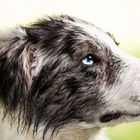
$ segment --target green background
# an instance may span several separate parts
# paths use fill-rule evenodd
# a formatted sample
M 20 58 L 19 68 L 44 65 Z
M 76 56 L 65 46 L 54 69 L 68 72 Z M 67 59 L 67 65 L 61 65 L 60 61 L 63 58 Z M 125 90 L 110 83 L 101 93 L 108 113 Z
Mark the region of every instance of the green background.
M 105 131 L 108 138 L 109 136 L 110 140 L 140 140 L 140 122 L 136 122 L 134 123 L 126 123 L 119 125 L 118 125 L 114 127 L 107 128 Z

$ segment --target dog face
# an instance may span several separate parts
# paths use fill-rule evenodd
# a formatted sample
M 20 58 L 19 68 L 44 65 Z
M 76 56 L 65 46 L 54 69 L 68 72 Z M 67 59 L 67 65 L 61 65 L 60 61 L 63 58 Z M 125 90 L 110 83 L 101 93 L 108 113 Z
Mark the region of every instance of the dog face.
M 49 18 L 34 24 L 30 27 L 22 27 L 22 33 L 17 33 L 17 36 L 12 39 L 12 48 L 9 46 L 7 50 L 1 48 L 1 52 L 5 54 L 0 56 L 1 60 L 7 59 L 3 62 L 11 66 L 9 72 L 9 73 L 18 72 L 18 75 L 12 74 L 4 75 L 9 77 L 14 78 L 21 88 L 20 90 L 23 92 L 22 97 L 15 91 L 6 93 L 3 97 L 11 95 L 15 97 L 8 100 L 13 103 L 16 97 L 22 98 L 18 106 L 23 110 L 23 116 L 25 125 L 29 126 L 33 125 L 36 131 L 40 125 L 45 127 L 44 130 L 44 134 L 49 129 L 55 129 L 72 124 L 84 124 L 85 127 L 99 127 L 106 126 L 125 121 L 135 120 L 139 119 L 140 111 L 140 95 L 139 90 L 140 76 L 139 72 L 140 66 L 139 60 L 124 53 L 118 46 L 118 45 L 111 35 L 102 31 L 93 25 L 80 20 L 74 19 L 67 17 L 59 17 L 55 18 Z M 1 69 L 1 74 L 6 73 L 6 67 Z M 11 65 L 13 62 L 17 66 L 15 70 L 15 65 Z M 24 78 L 24 83 L 20 81 Z M 24 36 L 20 35 L 24 32 Z M 12 85 L 17 88 L 15 84 Z M 4 87 L 3 83 L 0 84 Z M 22 74 L 20 72 L 22 68 Z

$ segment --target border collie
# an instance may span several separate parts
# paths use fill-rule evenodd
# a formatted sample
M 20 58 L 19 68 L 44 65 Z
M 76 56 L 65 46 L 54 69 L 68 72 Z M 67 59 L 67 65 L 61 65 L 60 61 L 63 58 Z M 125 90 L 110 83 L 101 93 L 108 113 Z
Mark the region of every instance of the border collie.
M 101 128 L 124 122 L 131 121 L 140 120 L 140 60 L 132 57 L 128 55 L 119 48 L 118 44 L 112 36 L 91 24 L 79 19 L 73 18 L 66 16 L 59 16 L 57 17 L 47 17 L 29 26 L 22 26 L 8 31 L 4 30 L 0 32 L 0 95 L 1 109 L 3 113 L 3 122 L 0 127 L 5 128 L 4 132 L 8 130 L 8 134 L 12 131 L 4 127 L 7 116 L 14 131 L 15 127 L 20 132 L 21 132 L 19 140 L 23 139 L 30 140 L 105 140 L 99 135 Z M 17 135 L 17 133 L 13 139 L 15 140 Z

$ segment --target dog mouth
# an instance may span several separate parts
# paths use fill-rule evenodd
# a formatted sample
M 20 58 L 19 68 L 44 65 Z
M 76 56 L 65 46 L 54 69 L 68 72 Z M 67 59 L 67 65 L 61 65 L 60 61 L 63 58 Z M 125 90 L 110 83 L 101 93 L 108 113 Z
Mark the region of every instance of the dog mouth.
M 132 117 L 136 117 L 140 116 L 140 114 L 133 114 L 118 112 L 114 113 L 107 113 L 100 117 L 100 122 L 106 123 L 112 121 L 112 120 L 116 120 L 124 116 Z

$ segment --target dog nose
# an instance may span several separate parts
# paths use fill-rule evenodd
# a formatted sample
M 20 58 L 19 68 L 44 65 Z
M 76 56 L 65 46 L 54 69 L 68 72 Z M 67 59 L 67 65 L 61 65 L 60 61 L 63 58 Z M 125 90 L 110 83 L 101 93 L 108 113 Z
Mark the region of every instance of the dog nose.
M 136 95 L 134 96 L 130 96 L 130 100 L 133 102 L 140 102 L 140 97 Z M 140 94 L 140 93 L 139 92 L 139 94 Z

